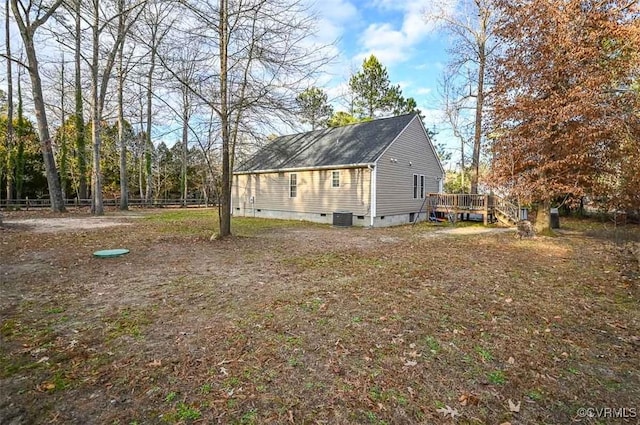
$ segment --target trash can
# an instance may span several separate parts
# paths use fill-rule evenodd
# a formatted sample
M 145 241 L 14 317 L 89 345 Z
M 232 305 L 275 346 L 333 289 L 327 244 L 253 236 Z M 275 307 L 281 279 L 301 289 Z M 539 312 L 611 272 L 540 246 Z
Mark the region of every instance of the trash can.
M 352 226 L 353 222 L 353 213 L 351 212 L 340 211 L 338 212 L 334 212 L 333 215 L 333 225 L 336 226 L 344 227 L 348 227 Z
M 528 220 L 528 209 L 526 208 L 520 208 L 519 215 L 520 220 Z
M 550 211 L 550 228 L 555 229 L 560 228 L 559 212 L 558 208 L 551 208 Z

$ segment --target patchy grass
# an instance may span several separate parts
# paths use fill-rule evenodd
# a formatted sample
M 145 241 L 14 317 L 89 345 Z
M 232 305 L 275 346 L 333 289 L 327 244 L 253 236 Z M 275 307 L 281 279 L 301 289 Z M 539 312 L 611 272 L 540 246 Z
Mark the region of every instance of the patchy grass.
M 209 236 L 214 232 L 218 232 L 219 221 L 218 216 L 217 209 L 178 209 L 165 212 L 156 212 L 145 217 L 145 221 L 157 225 L 157 230 L 164 233 L 188 235 L 198 235 Z M 232 217 L 232 226 L 234 234 L 241 237 L 248 237 L 257 235 L 265 231 L 280 229 L 289 229 L 299 227 L 308 227 L 319 226 L 317 224 L 301 221 L 289 220 L 272 220 L 260 218 L 242 217 Z
M 105 229 L 41 234 L 18 228 L 0 232 L 0 351 L 0 384 L 8 398 L 0 403 L 0 424 L 22 415 L 24 423 L 214 423 L 247 424 L 294 423 L 376 424 L 453 423 L 443 412 L 454 408 L 463 424 L 525 423 L 548 424 L 597 421 L 578 417 L 578 408 L 639 408 L 639 273 L 637 261 L 620 248 L 616 229 L 605 223 L 562 220 L 563 231 L 556 236 L 517 241 L 510 232 L 469 235 L 432 234 L 440 227 L 426 224 L 388 229 L 340 229 L 300 222 L 239 218 L 233 220 L 234 238 L 210 242 L 217 223 L 214 210 L 183 209 L 149 213 L 147 218 L 131 219 L 133 225 Z M 107 245 L 130 248 L 129 255 L 111 259 L 93 259 L 92 252 Z M 627 241 L 639 234 L 637 227 L 626 226 Z M 507 400 L 522 406 L 513 413 Z

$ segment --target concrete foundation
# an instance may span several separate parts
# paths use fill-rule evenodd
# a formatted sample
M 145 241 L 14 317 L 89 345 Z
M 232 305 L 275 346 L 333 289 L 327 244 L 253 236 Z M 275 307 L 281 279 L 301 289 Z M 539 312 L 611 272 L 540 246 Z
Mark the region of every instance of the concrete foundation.
M 234 216 L 241 217 L 250 217 L 276 219 L 307 221 L 326 224 L 333 224 L 333 212 L 323 213 L 305 213 L 290 211 L 283 211 L 248 208 L 244 210 L 235 207 L 232 212 Z M 374 227 L 388 227 L 392 226 L 410 224 L 412 217 L 410 213 L 393 215 L 379 216 L 374 218 Z M 353 226 L 369 227 L 372 223 L 369 215 L 358 215 L 354 212 L 353 217 Z M 427 213 L 413 213 L 413 221 L 423 221 L 427 219 Z

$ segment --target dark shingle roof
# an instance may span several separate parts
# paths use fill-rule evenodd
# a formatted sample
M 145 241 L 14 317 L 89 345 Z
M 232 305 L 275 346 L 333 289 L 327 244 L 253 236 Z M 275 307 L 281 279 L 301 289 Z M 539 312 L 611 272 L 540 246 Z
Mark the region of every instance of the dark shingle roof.
M 282 169 L 305 168 L 311 168 L 357 164 L 365 164 L 374 162 L 409 123 L 414 118 L 415 114 L 409 114 L 401 116 L 381 119 L 339 127 L 279 137 L 266 145 L 245 162 L 237 167 L 235 172 L 251 172 Z

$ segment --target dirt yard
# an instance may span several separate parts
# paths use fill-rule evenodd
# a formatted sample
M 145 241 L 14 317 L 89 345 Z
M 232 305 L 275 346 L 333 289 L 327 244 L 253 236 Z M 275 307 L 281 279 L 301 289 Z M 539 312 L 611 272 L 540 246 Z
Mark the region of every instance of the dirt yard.
M 0 424 L 452 424 L 494 424 L 637 423 L 640 412 L 640 272 L 635 255 L 622 241 L 639 239 L 640 231 L 632 226 L 612 231 L 607 223 L 567 222 L 561 235 L 518 241 L 512 232 L 499 229 L 433 227 L 427 224 L 389 229 L 342 229 L 296 222 L 238 219 L 233 222 L 235 238 L 210 242 L 216 214 L 211 210 L 171 210 L 108 215 L 97 220 L 80 211 L 60 216 L 40 212 L 6 213 L 0 233 Z M 93 251 L 126 247 L 130 253 L 119 258 L 97 259 Z

